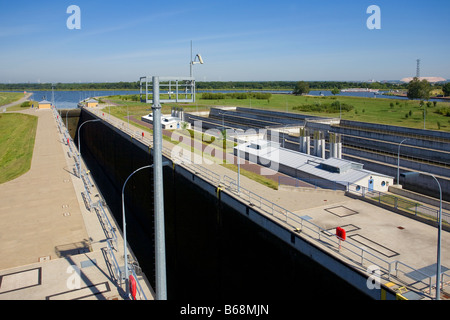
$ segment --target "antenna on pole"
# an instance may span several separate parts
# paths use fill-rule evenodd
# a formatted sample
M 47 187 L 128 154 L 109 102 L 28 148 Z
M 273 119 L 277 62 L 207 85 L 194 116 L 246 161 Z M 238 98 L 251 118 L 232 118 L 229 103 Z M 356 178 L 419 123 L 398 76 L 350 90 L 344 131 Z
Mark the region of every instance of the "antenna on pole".
M 420 59 L 417 59 L 417 63 L 416 76 L 418 78 L 420 78 Z

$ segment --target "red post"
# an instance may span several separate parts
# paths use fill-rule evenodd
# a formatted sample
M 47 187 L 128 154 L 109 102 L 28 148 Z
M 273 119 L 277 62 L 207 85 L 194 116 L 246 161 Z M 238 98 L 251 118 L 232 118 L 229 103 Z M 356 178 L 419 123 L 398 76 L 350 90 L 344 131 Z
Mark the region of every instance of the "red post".
M 339 241 L 339 251 L 341 248 L 341 240 L 344 241 L 346 240 L 346 232 L 343 228 L 339 227 L 337 227 L 336 230 L 336 236 L 338 237 Z

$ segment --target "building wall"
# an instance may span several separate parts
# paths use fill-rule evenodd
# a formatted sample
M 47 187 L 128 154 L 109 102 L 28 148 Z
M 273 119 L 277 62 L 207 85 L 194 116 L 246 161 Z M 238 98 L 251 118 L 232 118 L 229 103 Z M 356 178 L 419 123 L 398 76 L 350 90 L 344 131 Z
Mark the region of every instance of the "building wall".
M 372 174 L 371 176 L 367 177 L 356 182 L 357 185 L 363 186 L 367 188 L 369 188 L 369 180 L 373 180 L 372 186 L 374 191 L 384 192 L 384 193 L 388 192 L 389 186 L 393 186 L 393 179 L 388 177 L 376 175 L 377 174 Z
M 51 104 L 39 104 L 39 109 L 51 109 Z

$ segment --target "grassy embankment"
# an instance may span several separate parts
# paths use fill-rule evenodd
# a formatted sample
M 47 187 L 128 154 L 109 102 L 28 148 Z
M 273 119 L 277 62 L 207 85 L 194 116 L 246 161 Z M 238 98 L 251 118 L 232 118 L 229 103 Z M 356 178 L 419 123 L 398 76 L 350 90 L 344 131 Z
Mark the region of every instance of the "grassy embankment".
M 37 117 L 23 114 L 13 113 L 0 114 L 0 184 L 14 179 L 25 173 L 30 169 L 35 139 L 37 124 Z
M 24 97 L 24 95 L 23 93 L 15 92 L 0 92 L 0 106 L 2 106 L 11 103 L 20 99 L 23 97 Z
M 225 99 L 209 100 L 201 99 L 201 94 L 198 94 L 196 103 L 179 105 L 165 103 L 162 107 L 162 114 L 170 114 L 171 106 L 182 106 L 186 112 L 206 111 L 213 106 L 235 106 L 265 109 L 328 117 L 339 117 L 339 107 L 332 112 L 328 110 L 311 111 L 325 105 L 330 105 L 338 101 L 343 105 L 350 106 L 349 111 L 342 110 L 342 119 L 423 129 L 424 124 L 423 115 L 423 108 L 418 101 L 403 100 L 380 98 L 369 98 L 338 96 L 323 97 L 311 96 L 298 96 L 283 94 L 273 94 L 270 99 Z M 111 114 L 126 121 L 127 113 L 138 118 L 151 112 L 151 105 L 127 100 L 123 100 L 117 96 L 105 98 L 119 106 L 104 109 L 105 113 L 111 111 Z M 450 131 L 450 117 L 434 112 L 441 108 L 450 108 L 450 102 L 439 102 L 435 105 L 431 104 L 426 109 L 426 129 L 435 130 Z M 250 172 L 241 171 L 245 175 L 253 179 L 260 179 Z M 275 188 L 274 182 L 267 178 L 267 181 L 260 182 Z M 233 170 L 237 170 L 235 165 L 229 164 L 222 164 Z M 164 138 L 170 140 L 170 136 Z
M 14 102 L 24 97 L 24 94 L 20 92 L 0 92 L 0 107 Z M 7 111 L 19 111 L 24 110 L 30 108 L 33 104 L 35 108 L 39 105 L 37 101 L 28 101 L 30 102 L 18 103 L 7 108 Z
M 2 113 L 0 116 L 0 184 L 14 179 L 25 173 L 30 169 L 37 125 L 37 117 L 22 114 L 12 113 Z M 7 92 L 0 92 L 0 106 L 8 104 L 18 100 L 24 96 L 23 93 Z M 38 104 L 32 101 L 29 105 L 28 103 L 17 104 L 8 108 L 8 111 L 24 110 L 30 107 L 31 103 Z
M 341 96 L 320 97 L 310 96 L 298 96 L 282 94 L 273 94 L 271 99 L 230 99 L 208 100 L 201 99 L 201 94 L 198 94 L 196 104 L 183 104 L 182 107 L 188 112 L 208 110 L 210 106 L 233 106 L 248 107 L 289 112 L 328 117 L 339 117 L 339 108 L 333 112 L 327 112 L 305 111 L 311 106 L 336 103 L 338 101 L 343 105 L 349 105 L 353 107 L 350 111 L 342 111 L 342 119 L 422 129 L 424 128 L 423 108 L 417 100 L 407 100 L 380 98 L 368 98 Z M 433 130 L 450 131 L 450 117 L 434 112 L 442 108 L 450 108 L 450 102 L 437 102 L 435 106 L 432 102 L 426 109 L 426 117 L 425 121 L 426 129 Z M 122 106 L 111 108 L 111 113 L 121 118 L 127 117 L 127 106 L 130 115 L 142 116 L 151 112 L 151 106 L 144 103 L 122 100 L 116 96 L 108 99 Z M 170 113 L 171 108 L 174 104 L 163 105 L 162 113 Z

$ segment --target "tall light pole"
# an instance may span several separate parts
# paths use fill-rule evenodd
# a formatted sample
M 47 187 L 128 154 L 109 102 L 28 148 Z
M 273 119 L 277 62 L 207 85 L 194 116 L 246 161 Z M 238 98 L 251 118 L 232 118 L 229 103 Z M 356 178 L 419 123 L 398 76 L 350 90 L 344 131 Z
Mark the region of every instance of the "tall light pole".
M 405 139 L 403 139 L 400 143 L 398 147 L 398 158 L 397 173 L 397 185 L 401 184 L 399 182 L 399 172 L 400 156 L 400 150 L 401 144 L 405 141 L 409 139 L 407 138 Z
M 88 120 L 84 122 L 79 126 L 78 131 L 78 157 L 79 171 L 78 169 L 79 178 L 81 178 L 81 159 L 80 154 L 81 156 L 80 141 L 80 130 L 83 125 L 89 122 L 97 122 L 102 120 L 100 119 L 96 119 L 92 120 Z
M 155 245 L 156 293 L 156 300 L 167 300 L 166 269 L 165 240 L 164 211 L 162 160 L 162 138 L 161 115 L 161 109 L 159 83 L 160 78 L 156 76 L 153 76 L 153 103 L 152 107 L 153 117 L 153 154 L 154 190 L 155 239 Z
M 436 279 L 436 300 L 440 300 L 440 292 L 441 264 L 441 244 L 442 222 L 442 191 L 441 186 L 439 182 L 436 177 L 432 174 L 424 172 L 411 172 L 402 174 L 405 177 L 417 176 L 422 173 L 423 174 L 431 176 L 436 182 L 438 184 L 439 190 L 440 200 L 438 220 L 438 229 L 437 250 L 437 256 Z

